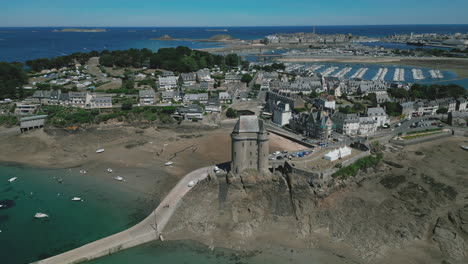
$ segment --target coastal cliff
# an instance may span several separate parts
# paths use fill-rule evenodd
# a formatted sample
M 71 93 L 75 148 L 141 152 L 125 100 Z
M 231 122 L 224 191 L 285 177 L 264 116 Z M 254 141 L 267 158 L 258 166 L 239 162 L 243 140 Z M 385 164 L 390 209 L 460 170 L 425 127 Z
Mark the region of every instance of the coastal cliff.
M 303 250 L 318 248 L 333 252 L 357 263 L 414 263 L 421 261 L 425 263 L 466 263 L 468 252 L 468 185 L 464 176 L 467 169 L 466 156 L 460 155 L 459 141 L 449 139 L 401 149 L 389 145 L 383 148 L 385 159 L 375 167 L 361 172 L 355 177 L 344 180 L 335 179 L 326 186 L 319 189 L 309 178 L 299 175 L 276 172 L 268 176 L 251 171 L 238 176 L 213 177 L 196 187 L 196 191 L 190 193 L 166 230 L 166 239 L 193 239 L 201 241 L 209 246 L 225 247 L 240 250 L 260 250 L 274 246 Z M 450 164 L 449 168 L 442 164 Z

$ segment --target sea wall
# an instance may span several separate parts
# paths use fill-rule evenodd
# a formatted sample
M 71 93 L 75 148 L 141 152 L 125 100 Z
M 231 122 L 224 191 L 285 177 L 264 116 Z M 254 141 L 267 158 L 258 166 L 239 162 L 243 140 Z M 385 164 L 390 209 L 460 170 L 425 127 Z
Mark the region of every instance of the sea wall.
M 332 179 L 332 175 L 340 169 L 333 167 L 329 169 L 321 171 L 309 171 L 297 168 L 288 162 L 285 162 L 285 169 L 292 175 L 299 175 L 311 179 L 313 183 L 322 186 L 326 186 Z M 354 163 L 358 160 L 365 157 L 371 155 L 370 151 L 365 151 L 351 158 L 346 160 L 341 163 L 343 167 L 348 166 Z

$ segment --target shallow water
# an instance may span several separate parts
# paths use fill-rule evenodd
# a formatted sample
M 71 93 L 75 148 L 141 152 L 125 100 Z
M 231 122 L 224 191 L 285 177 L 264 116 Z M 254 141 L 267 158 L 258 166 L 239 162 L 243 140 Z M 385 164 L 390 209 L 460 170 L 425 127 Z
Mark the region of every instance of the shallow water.
M 5 202 L 6 207 L 0 208 L 0 263 L 17 264 L 26 263 L 54 255 L 125 229 L 144 217 L 133 205 L 138 204 L 137 197 L 129 193 L 117 192 L 113 185 L 118 183 L 109 179 L 106 185 L 93 179 L 93 175 L 80 175 L 67 170 L 54 170 L 17 166 L 0 166 L 0 201 Z M 35 219 L 34 214 L 38 212 L 47 214 L 51 217 L 45 219 Z M 70 199 L 76 196 L 85 200 L 82 202 L 75 202 Z M 8 178 L 19 177 L 16 181 L 9 183 Z M 59 177 L 64 181 L 59 183 Z

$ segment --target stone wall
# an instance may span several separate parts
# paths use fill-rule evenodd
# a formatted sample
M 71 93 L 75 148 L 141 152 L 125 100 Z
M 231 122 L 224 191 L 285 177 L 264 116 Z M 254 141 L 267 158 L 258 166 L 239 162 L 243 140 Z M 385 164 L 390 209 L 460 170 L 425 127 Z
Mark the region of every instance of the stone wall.
M 318 186 L 326 186 L 332 179 L 332 175 L 340 169 L 333 167 L 329 169 L 322 171 L 308 171 L 297 168 L 288 162 L 285 162 L 285 169 L 291 174 L 300 175 L 312 180 L 313 183 Z M 358 160 L 367 156 L 371 155 L 370 151 L 365 151 L 351 158 L 346 160 L 341 163 L 343 167 L 349 166 L 354 163 Z
M 444 138 L 450 137 L 452 136 L 452 132 L 443 132 L 443 133 L 430 136 L 421 137 L 408 140 L 391 140 L 390 142 L 397 145 L 402 146 L 407 146 L 419 144 Z

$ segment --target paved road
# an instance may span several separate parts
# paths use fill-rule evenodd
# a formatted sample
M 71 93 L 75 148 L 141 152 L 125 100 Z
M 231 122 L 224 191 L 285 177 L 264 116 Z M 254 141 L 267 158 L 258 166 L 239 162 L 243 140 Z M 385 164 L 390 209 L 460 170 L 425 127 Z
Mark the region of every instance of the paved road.
M 177 208 L 182 199 L 191 189 L 188 185 L 191 180 L 197 182 L 206 178 L 213 167 L 206 167 L 194 171 L 188 174 L 182 179 L 177 184 L 169 193 L 154 211 L 144 220 L 131 228 L 121 232 L 56 256 L 36 262 L 38 264 L 68 264 L 77 263 L 97 258 L 148 242 L 159 238 L 159 235 L 163 232 L 164 228 Z

